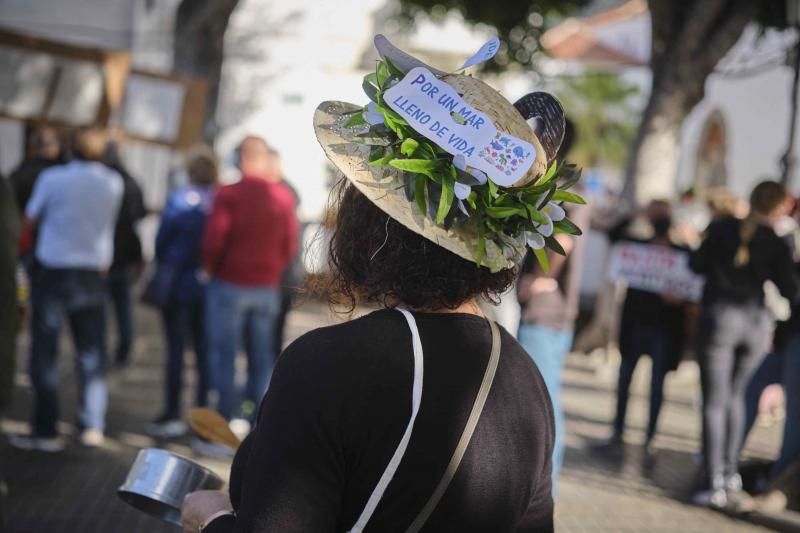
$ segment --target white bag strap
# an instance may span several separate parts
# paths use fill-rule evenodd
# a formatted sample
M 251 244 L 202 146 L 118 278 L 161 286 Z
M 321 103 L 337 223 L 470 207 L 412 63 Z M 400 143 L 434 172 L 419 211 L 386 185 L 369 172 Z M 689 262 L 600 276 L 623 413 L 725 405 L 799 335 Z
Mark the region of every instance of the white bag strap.
M 423 382 L 423 350 L 416 322 L 412 314 L 408 310 L 397 308 L 405 316 L 412 334 L 412 342 L 414 357 L 414 376 L 412 392 L 412 412 L 410 420 L 394 454 L 368 500 L 366 505 L 355 525 L 351 528 L 350 533 L 361 533 L 377 507 L 385 491 L 392 479 L 406 451 L 420 406 Z

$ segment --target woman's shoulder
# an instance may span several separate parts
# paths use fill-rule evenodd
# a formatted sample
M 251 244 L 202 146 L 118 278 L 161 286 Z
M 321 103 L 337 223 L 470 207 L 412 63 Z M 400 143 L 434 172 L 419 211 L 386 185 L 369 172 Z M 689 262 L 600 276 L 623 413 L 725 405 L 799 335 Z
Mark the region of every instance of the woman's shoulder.
M 533 393 L 540 396 L 549 398 L 544 380 L 537 365 L 525 349 L 513 335 L 500 326 L 502 345 L 502 355 L 510 375 L 516 380 L 520 382 L 525 382 Z
M 299 337 L 287 346 L 281 354 L 279 360 L 283 358 L 297 360 L 314 359 L 318 360 L 334 358 L 341 362 L 341 358 L 363 358 L 381 349 L 388 341 L 387 335 L 398 334 L 398 324 L 403 320 L 402 316 L 398 313 L 387 310 L 379 310 L 341 323 L 317 328 L 309 331 Z

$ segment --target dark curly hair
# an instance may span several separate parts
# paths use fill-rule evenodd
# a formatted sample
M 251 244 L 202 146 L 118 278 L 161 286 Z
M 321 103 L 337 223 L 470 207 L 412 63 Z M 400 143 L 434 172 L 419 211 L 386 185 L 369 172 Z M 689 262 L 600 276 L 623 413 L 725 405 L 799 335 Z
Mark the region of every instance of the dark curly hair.
M 482 296 L 492 302 L 516 280 L 517 268 L 510 268 L 494 273 L 443 248 L 405 227 L 390 217 L 368 199 L 345 179 L 341 178 L 332 192 L 330 214 L 335 217 L 328 255 L 329 275 L 322 281 L 323 289 L 332 304 L 348 302 L 352 311 L 359 302 L 373 302 L 389 308 L 401 304 L 420 310 L 453 309 L 474 297 Z

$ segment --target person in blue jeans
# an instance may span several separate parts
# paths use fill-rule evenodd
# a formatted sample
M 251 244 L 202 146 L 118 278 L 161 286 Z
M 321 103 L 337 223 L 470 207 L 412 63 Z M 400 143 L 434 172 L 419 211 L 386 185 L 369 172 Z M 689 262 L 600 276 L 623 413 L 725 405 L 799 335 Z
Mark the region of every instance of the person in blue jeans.
M 742 441 L 744 443 L 758 415 L 760 397 L 766 387 L 775 384 L 782 384 L 785 396 L 785 416 L 782 443 L 778 457 L 771 467 L 766 477 L 757 489 L 761 489 L 781 477 L 794 462 L 800 460 L 800 334 L 795 333 L 800 325 L 800 310 L 796 306 L 789 321 L 779 323 L 775 336 L 776 349 L 765 357 L 748 384 L 745 397 L 746 407 L 745 429 Z
M 107 387 L 105 379 L 105 316 L 106 282 L 103 273 L 112 263 L 114 226 L 123 193 L 123 181 L 119 174 L 100 163 L 107 138 L 99 130 L 81 129 L 72 138 L 75 160 L 63 165 L 50 167 L 38 177 L 25 212 L 26 224 L 38 227 L 31 291 L 32 305 L 30 374 L 34 392 L 34 404 L 31 435 L 14 436 L 9 442 L 18 448 L 54 452 L 64 449 L 58 434 L 58 351 L 60 333 L 65 321 L 70 324 L 76 349 L 79 390 L 78 430 L 80 443 L 92 447 L 103 444 L 107 401 Z
M 276 326 L 281 304 L 280 278 L 298 250 L 298 225 L 295 213 L 295 197 L 281 181 L 280 164 L 277 153 L 260 137 L 251 136 L 244 139 L 237 149 L 237 161 L 243 177 L 239 182 L 222 187 L 216 193 L 213 208 L 206 222 L 202 245 L 202 264 L 211 278 L 207 291 L 206 325 L 209 344 L 209 357 L 215 389 L 218 395 L 217 411 L 227 419 L 243 417 L 252 423 L 256 414 L 255 410 L 267 388 L 276 356 L 275 347 Z M 235 364 L 239 346 L 244 347 L 247 357 L 247 382 L 242 403 L 235 385 Z
M 518 340 L 537 365 L 546 385 L 553 407 L 556 433 L 553 453 L 552 486 L 555 495 L 560 470 L 564 460 L 564 415 L 560 405 L 561 385 L 561 376 L 573 339 L 574 323 L 577 316 L 582 262 L 584 255 L 585 239 L 558 234 L 558 241 L 569 255 L 565 257 L 557 254 L 550 254 L 550 269 L 545 273 L 530 252 L 522 265 L 521 274 L 517 287 L 519 300 L 522 308 L 520 326 L 517 334 Z M 589 224 L 589 209 L 585 206 L 577 206 L 570 211 L 570 219 L 584 228 Z
M 149 434 L 161 438 L 175 438 L 185 433 L 188 429 L 182 417 L 181 400 L 184 378 L 184 357 L 187 340 L 191 342 L 195 355 L 197 378 L 194 404 L 199 407 L 207 407 L 209 390 L 208 350 L 205 326 L 205 284 L 200 265 L 200 246 L 206 218 L 211 209 L 214 191 L 218 180 L 218 162 L 210 147 L 196 147 L 189 154 L 187 164 L 189 184 L 174 191 L 169 197 L 163 212 L 156 240 L 157 275 L 169 277 L 169 293 L 161 311 L 166 343 L 165 405 L 162 414 L 150 425 Z

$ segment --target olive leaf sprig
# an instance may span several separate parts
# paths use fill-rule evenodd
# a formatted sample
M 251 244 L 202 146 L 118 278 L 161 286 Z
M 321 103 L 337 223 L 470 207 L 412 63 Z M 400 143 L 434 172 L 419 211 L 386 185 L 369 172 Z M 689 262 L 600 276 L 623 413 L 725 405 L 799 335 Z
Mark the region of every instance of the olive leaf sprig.
M 580 180 L 580 170 L 571 164 L 552 164 L 542 176 L 523 187 L 500 187 L 481 172 L 467 167 L 443 149 L 419 133 L 402 117 L 388 106 L 383 98 L 385 91 L 403 78 L 405 74 L 388 60 L 377 61 L 376 71 L 365 76 L 362 87 L 372 102 L 352 113 L 344 124 L 344 128 L 359 128 L 352 140 L 371 147 L 368 164 L 372 166 L 389 166 L 402 172 L 403 185 L 407 199 L 414 202 L 422 214 L 447 228 L 456 225 L 474 225 L 477 237 L 475 260 L 478 265 L 483 264 L 487 254 L 487 241 L 493 241 L 507 257 L 516 257 L 520 241 L 530 246 L 544 270 L 548 268 L 547 248 L 561 255 L 565 252 L 554 236 L 560 233 L 580 236 L 581 230 L 567 218 L 562 207 L 564 203 L 585 204 L 584 198 L 567 190 Z

